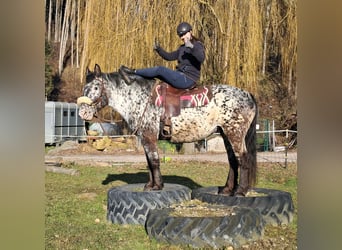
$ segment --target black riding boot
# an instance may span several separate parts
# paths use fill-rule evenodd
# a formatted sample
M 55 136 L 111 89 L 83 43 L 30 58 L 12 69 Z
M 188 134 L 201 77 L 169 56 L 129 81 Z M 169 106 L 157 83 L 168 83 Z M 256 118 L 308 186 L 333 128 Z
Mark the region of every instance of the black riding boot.
M 131 84 L 132 80 L 129 75 L 131 75 L 135 74 L 135 69 L 132 69 L 125 66 L 121 65 L 119 69 L 119 72 L 124 79 L 127 84 Z

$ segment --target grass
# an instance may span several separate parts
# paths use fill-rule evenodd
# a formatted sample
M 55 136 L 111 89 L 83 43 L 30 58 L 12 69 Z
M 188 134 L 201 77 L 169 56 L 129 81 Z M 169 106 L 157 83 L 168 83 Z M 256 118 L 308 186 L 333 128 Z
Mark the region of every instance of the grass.
M 106 221 L 107 192 L 112 187 L 130 183 L 139 183 L 147 181 L 147 171 L 144 164 L 123 165 L 107 167 L 80 166 L 74 164 L 63 167 L 76 169 L 81 173 L 77 176 L 46 172 L 46 209 L 45 213 L 46 223 L 45 248 L 50 249 L 180 249 L 193 249 L 189 247 L 184 247 L 162 244 L 150 239 L 141 225 L 116 225 Z M 225 185 L 228 168 L 226 164 L 203 162 L 172 162 L 160 164 L 165 183 L 177 183 L 187 186 L 192 189 L 204 186 L 212 186 Z M 291 192 L 296 209 L 297 207 L 297 168 L 296 164 L 291 164 L 285 169 L 276 164 L 259 164 L 258 181 L 257 187 L 272 188 Z M 267 225 L 263 239 L 252 244 L 249 249 L 267 249 L 268 245 L 275 249 L 284 249 L 275 246 L 286 246 L 290 249 L 296 249 L 297 217 L 297 210 L 293 221 L 290 225 L 276 227 Z

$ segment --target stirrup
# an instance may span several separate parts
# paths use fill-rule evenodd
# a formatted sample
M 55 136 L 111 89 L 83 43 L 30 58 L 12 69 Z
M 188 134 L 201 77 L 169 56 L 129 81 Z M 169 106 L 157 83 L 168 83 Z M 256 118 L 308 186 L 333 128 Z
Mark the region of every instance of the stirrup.
M 169 125 L 164 125 L 164 122 L 160 122 L 160 134 L 163 138 L 168 139 L 172 138 L 171 137 L 171 126 Z
M 163 128 L 163 134 L 167 136 L 170 135 L 171 135 L 171 130 L 170 126 L 165 125 Z

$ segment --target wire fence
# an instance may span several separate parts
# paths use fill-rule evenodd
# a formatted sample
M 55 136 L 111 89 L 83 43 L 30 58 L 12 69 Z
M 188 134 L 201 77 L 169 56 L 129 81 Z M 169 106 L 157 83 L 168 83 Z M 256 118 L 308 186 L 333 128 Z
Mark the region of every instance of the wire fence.
M 288 166 L 288 163 L 297 163 L 297 131 L 291 130 L 284 130 L 257 131 L 257 158 L 258 162 L 276 162 L 285 168 Z
M 270 130 L 258 130 L 261 128 L 257 126 L 257 139 L 256 145 L 257 149 L 257 161 L 267 163 L 267 162 L 276 163 L 285 168 L 287 167 L 289 163 L 297 163 L 297 131 L 288 129 L 280 130 L 275 130 L 272 125 Z M 181 146 L 183 149 L 181 154 L 191 154 L 212 153 L 218 153 L 217 157 L 222 157 L 222 160 L 227 160 L 226 152 L 223 141 L 219 133 L 215 133 L 215 134 L 204 140 L 193 143 L 185 143 Z M 134 148 L 138 148 L 141 147 L 140 139 L 133 135 L 100 135 L 88 136 L 85 131 L 85 135 L 81 137 L 77 136 L 66 136 L 61 141 L 70 140 L 87 141 L 100 139 L 105 136 L 114 139 L 119 137 L 124 138 L 132 138 L 135 142 Z M 178 154 L 181 152 L 176 152 L 174 153 Z M 219 153 L 223 153 L 220 156 Z

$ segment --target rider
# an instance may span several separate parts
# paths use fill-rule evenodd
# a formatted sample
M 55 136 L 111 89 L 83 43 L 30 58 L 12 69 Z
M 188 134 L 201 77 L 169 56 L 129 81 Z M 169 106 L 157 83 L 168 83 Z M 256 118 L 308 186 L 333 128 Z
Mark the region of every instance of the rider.
M 205 52 L 204 45 L 192 33 L 192 26 L 186 22 L 181 22 L 177 28 L 177 34 L 184 43 L 176 50 L 172 52 L 166 52 L 163 48 L 162 49 L 157 41 L 152 48 L 164 59 L 168 61 L 178 60 L 178 64 L 175 71 L 163 66 L 158 66 L 150 68 L 138 69 L 133 69 L 123 66 L 120 67 L 120 71 L 125 74 L 134 74 L 148 78 L 153 78 L 155 77 L 172 85 L 173 87 L 183 89 L 191 88 L 195 86 L 200 77 L 201 64 L 202 64 L 205 58 Z

